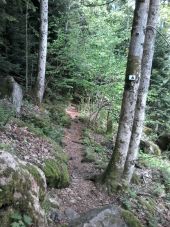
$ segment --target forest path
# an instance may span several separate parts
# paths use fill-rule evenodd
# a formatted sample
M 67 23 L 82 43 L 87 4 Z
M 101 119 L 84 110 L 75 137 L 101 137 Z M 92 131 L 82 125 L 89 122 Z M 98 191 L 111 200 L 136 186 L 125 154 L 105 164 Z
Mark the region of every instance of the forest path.
M 65 146 L 65 151 L 69 157 L 69 171 L 71 179 L 71 182 L 68 188 L 57 190 L 58 197 L 61 199 L 61 206 L 60 208 L 63 212 L 67 208 L 71 208 L 78 213 L 81 213 L 93 208 L 100 207 L 107 204 L 110 204 L 112 199 L 105 193 L 96 188 L 95 183 L 87 179 L 91 176 L 96 174 L 96 169 L 93 163 L 88 163 L 82 162 L 83 156 L 83 149 L 84 149 L 82 141 L 82 131 L 84 127 L 84 123 L 80 122 L 78 118 L 79 114 L 75 106 L 70 105 L 66 110 L 66 113 L 70 116 L 71 120 L 71 125 L 69 129 L 65 129 L 65 134 L 63 142 Z

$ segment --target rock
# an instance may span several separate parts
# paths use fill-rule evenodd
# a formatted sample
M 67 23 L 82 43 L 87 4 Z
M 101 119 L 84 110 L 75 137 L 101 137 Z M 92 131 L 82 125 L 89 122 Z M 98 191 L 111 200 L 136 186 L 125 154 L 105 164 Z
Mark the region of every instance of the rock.
M 76 211 L 71 208 L 66 208 L 64 212 L 65 212 L 66 217 L 70 220 L 72 220 L 76 218 L 80 217 L 80 216 Z
M 42 227 L 46 227 L 47 225 L 45 213 L 41 205 L 44 200 L 46 192 L 46 182 L 44 173 L 40 169 L 33 165 L 26 162 L 21 161 L 16 157 L 7 152 L 0 150 L 0 216 L 6 217 L 3 224 L 1 220 L 1 226 L 5 227 L 9 227 L 10 216 L 13 212 L 17 212 L 21 214 L 21 216 L 26 215 L 31 218 L 33 223 L 33 227 L 41 226 Z
M 44 164 L 42 168 L 42 169 L 45 174 L 48 186 L 54 188 L 63 188 L 69 185 L 70 180 L 67 163 L 68 162 L 68 158 L 62 149 L 59 145 L 55 144 L 55 154 L 53 159 L 49 159 L 45 160 Z
M 48 200 L 48 202 L 51 208 L 59 208 L 60 204 L 58 200 L 55 198 L 49 197 Z
M 59 160 L 51 159 L 47 159 L 49 160 L 45 160 L 44 165 L 43 171 L 44 171 L 47 181 L 48 186 L 56 188 L 63 188 L 69 185 L 69 180 L 70 182 L 69 175 L 67 167 L 67 164 L 63 162 L 63 163 Z
M 59 223 L 61 221 L 65 218 L 63 214 L 57 209 L 56 210 L 52 210 L 50 213 L 50 215 L 49 215 L 51 220 L 56 223 Z
M 0 79 L 2 82 L 2 84 L 0 90 L 0 96 L 5 97 L 7 97 L 5 96 L 11 97 L 12 104 L 14 111 L 15 109 L 16 114 L 20 114 L 22 104 L 23 96 L 22 88 L 21 87 L 15 80 L 12 76 L 8 76 L 4 78 L 0 78 Z
M 148 140 L 144 137 L 143 137 L 140 142 L 140 149 L 145 153 L 147 153 L 157 155 L 161 155 L 161 151 L 159 147 L 154 143 L 153 142 Z
M 130 212 L 122 209 L 113 205 L 109 205 L 102 208 L 96 209 L 91 210 L 86 213 L 79 218 L 76 219 L 72 221 L 69 225 L 69 227 L 142 227 L 142 226 L 139 220 Z
M 16 114 L 20 114 L 21 110 L 21 108 L 23 100 L 23 92 L 21 86 L 15 81 L 13 77 L 10 77 L 10 81 L 12 85 L 13 89 L 12 90 L 12 101 L 13 107 L 16 112 Z
M 167 150 L 170 149 L 170 134 L 166 133 L 168 134 L 163 134 L 160 136 L 159 137 L 157 141 L 158 146 L 163 150 Z

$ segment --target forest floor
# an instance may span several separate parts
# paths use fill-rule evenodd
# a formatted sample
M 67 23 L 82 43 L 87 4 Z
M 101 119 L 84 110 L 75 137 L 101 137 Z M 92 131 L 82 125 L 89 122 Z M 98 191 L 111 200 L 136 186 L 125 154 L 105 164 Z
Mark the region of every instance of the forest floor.
M 64 148 L 65 146 L 65 151 L 69 157 L 69 171 L 71 179 L 71 182 L 68 188 L 57 190 L 57 194 L 61 201 L 60 211 L 63 211 L 68 208 L 71 208 L 79 214 L 87 211 L 91 209 L 104 206 L 114 202 L 115 204 L 115 199 L 113 196 L 109 196 L 106 192 L 99 190 L 91 179 L 92 176 L 100 173 L 100 171 L 95 168 L 94 163 L 83 162 L 84 156 L 84 146 L 82 140 L 82 132 L 84 125 L 78 118 L 79 114 L 74 106 L 70 106 L 66 109 L 66 113 L 70 116 L 71 120 L 71 124 L 70 128 L 65 128 L 65 135 L 63 140 Z
M 61 138 L 64 150 L 69 159 L 68 164 L 71 181 L 68 187 L 61 189 L 52 188 L 48 187 L 49 197 L 54 198 L 55 202 L 58 202 L 58 208 L 55 212 L 55 217 L 52 219 L 55 227 L 61 224 L 66 223 L 73 218 L 91 209 L 101 207 L 108 204 L 114 204 L 122 207 L 134 213 L 140 220 L 144 226 L 157 227 L 169 227 L 170 219 L 170 161 L 162 156 L 158 156 L 145 153 L 140 154 L 139 164 L 140 168 L 136 168 L 135 177 L 129 188 L 125 191 L 121 191 L 117 194 L 110 196 L 103 190 L 97 187 L 91 179 L 95 176 L 102 173 L 107 164 L 113 149 L 113 141 L 108 139 L 107 135 L 98 133 L 91 127 L 81 120 L 81 117 L 75 105 L 70 104 L 65 111 L 72 121 L 64 129 L 64 135 L 62 139 L 63 131 L 57 133 L 55 138 Z M 0 149 L 6 150 L 16 155 L 23 160 L 41 166 L 47 158 L 52 159 L 54 156 L 54 148 L 49 136 L 49 138 L 43 134 L 39 127 L 48 125 L 48 111 L 39 109 L 33 105 L 23 111 L 27 113 L 20 119 L 11 119 L 6 126 L 0 130 Z M 59 121 L 61 121 L 60 115 L 54 110 Z M 33 127 L 29 121 L 36 123 L 37 127 Z M 58 220 L 54 220 L 58 214 L 61 214 Z M 48 133 L 54 128 L 48 128 Z M 30 118 L 23 117 L 26 115 L 30 116 Z M 57 131 L 60 126 L 56 125 Z M 39 117 L 34 119 L 34 115 Z
M 153 179 L 159 173 L 159 169 L 151 169 L 145 166 L 141 169 L 137 169 L 138 176 L 143 176 L 144 179 L 139 179 L 139 183 L 132 184 L 132 187 L 127 191 L 109 196 L 104 190 L 100 190 L 91 179 L 95 175 L 100 174 L 103 169 L 97 168 L 95 161 L 89 162 L 84 161 L 85 150 L 89 145 L 84 145 L 84 137 L 83 133 L 87 126 L 79 120 L 79 113 L 75 106 L 70 105 L 66 110 L 66 113 L 71 117 L 71 127 L 65 129 L 65 135 L 63 141 L 65 151 L 69 157 L 69 170 L 71 178 L 71 182 L 68 188 L 56 190 L 56 192 L 61 201 L 60 210 L 63 212 L 69 208 L 71 208 L 79 214 L 83 213 L 91 209 L 100 207 L 109 204 L 115 204 L 131 211 L 136 214 L 141 221 L 146 226 L 152 226 L 167 227 L 169 226 L 170 216 L 169 203 L 165 201 L 164 196 L 160 191 L 159 185 L 157 185 L 157 178 L 155 182 Z M 95 140 L 96 144 L 101 143 L 102 139 L 101 135 L 97 134 L 94 132 L 88 132 L 89 137 Z M 108 162 L 107 158 L 106 164 Z M 155 195 L 153 192 L 155 190 Z

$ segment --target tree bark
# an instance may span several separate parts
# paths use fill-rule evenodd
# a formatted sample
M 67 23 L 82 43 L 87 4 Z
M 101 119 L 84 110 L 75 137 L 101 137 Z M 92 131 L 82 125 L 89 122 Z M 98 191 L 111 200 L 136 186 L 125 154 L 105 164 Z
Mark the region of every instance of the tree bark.
M 146 35 L 145 39 L 143 57 L 142 61 L 141 78 L 140 83 L 136 108 L 131 139 L 130 143 L 127 157 L 124 172 L 124 179 L 129 183 L 130 183 L 134 170 L 134 165 L 137 158 L 139 146 L 142 134 L 143 125 L 145 117 L 145 110 L 147 97 L 150 81 L 151 71 L 152 67 L 152 63 L 154 51 L 154 47 L 156 34 L 156 28 L 158 20 L 159 14 L 159 10 L 160 0 L 151 0 L 150 3 L 148 20 L 147 24 Z
M 25 17 L 26 27 L 25 31 L 26 35 L 25 33 L 26 39 L 26 43 L 25 48 L 26 50 L 25 51 L 26 65 L 26 70 L 25 75 L 26 83 L 25 84 L 26 88 L 26 92 L 28 92 L 28 0 L 26 3 L 26 12 Z
M 141 69 L 141 63 L 143 51 L 143 45 L 145 36 L 145 32 L 148 15 L 149 0 L 137 0 L 136 3 L 132 28 L 131 41 L 130 43 L 128 59 L 126 72 L 125 83 L 123 98 L 122 102 L 121 113 L 119 121 L 119 126 L 115 146 L 111 159 L 105 172 L 102 177 L 102 181 L 107 185 L 108 190 L 112 191 L 116 190 L 122 176 L 123 172 L 130 141 L 135 109 L 138 89 L 139 85 Z M 130 74 L 135 76 L 135 80 L 131 80 Z
M 47 46 L 48 28 L 48 0 L 41 0 L 40 3 L 40 19 L 41 17 L 40 24 L 41 22 L 40 29 L 40 38 L 39 51 L 38 70 L 38 74 L 36 92 L 37 100 L 40 105 L 42 103 L 45 87 L 45 78 L 46 64 L 47 50 Z

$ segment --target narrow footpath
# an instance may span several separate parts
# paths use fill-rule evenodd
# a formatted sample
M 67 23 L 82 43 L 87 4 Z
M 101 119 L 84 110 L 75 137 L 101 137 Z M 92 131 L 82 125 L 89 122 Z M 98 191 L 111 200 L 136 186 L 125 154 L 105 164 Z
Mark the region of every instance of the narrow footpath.
M 84 149 L 82 141 L 82 132 L 84 125 L 78 119 L 79 114 L 74 106 L 69 106 L 66 111 L 69 116 L 70 116 L 71 120 L 71 125 L 69 129 L 65 129 L 65 136 L 63 142 L 65 146 L 65 151 L 69 157 L 69 169 L 71 180 L 71 182 L 68 188 L 57 190 L 57 194 L 61 201 L 61 206 L 60 208 L 63 212 L 67 208 L 71 208 L 79 214 L 91 209 L 103 206 L 112 202 L 112 198 L 105 193 L 96 188 L 95 183 L 87 179 L 91 176 L 97 173 L 93 163 L 88 163 L 82 162 L 83 156 L 83 149 Z

